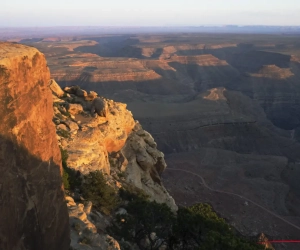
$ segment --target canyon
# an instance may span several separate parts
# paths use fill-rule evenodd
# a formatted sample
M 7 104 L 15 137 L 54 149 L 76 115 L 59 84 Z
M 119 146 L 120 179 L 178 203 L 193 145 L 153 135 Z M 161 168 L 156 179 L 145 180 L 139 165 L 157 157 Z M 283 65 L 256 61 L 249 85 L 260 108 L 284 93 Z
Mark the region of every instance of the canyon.
M 156 201 L 163 202 L 176 209 L 173 197 L 178 206 L 185 206 L 200 202 L 208 203 L 243 235 L 252 237 L 264 232 L 270 239 L 290 239 L 298 237 L 300 222 L 300 188 L 298 180 L 300 175 L 300 84 L 300 49 L 298 36 L 270 35 L 184 34 L 78 36 L 66 39 L 62 37 L 45 37 L 41 40 L 27 39 L 18 41 L 36 47 L 46 55 L 52 78 L 56 80 L 63 90 L 58 87 L 53 98 L 56 130 L 65 129 L 71 134 L 69 139 L 58 137 L 60 146 L 69 152 L 68 165 L 83 172 L 99 168 L 111 176 L 118 176 L 120 170 L 127 172 L 125 181 L 143 190 Z M 94 118 L 84 115 L 90 108 L 90 99 L 103 96 L 108 106 L 106 117 Z M 71 117 L 62 117 L 64 104 L 68 106 Z M 275 249 L 298 249 L 280 243 Z M 70 198 L 68 207 L 79 207 Z M 74 85 L 86 94 L 80 95 L 74 89 Z M 112 185 L 118 185 L 116 178 L 111 178 Z
M 199 202 L 208 202 L 241 232 L 246 235 L 252 235 L 261 231 L 274 238 L 292 238 L 298 236 L 298 229 L 262 211 L 257 207 L 249 209 L 244 200 L 236 197 L 212 193 L 203 186 L 200 179 L 187 173 L 171 170 L 172 168 L 190 171 L 203 177 L 208 185 L 214 189 L 237 194 L 252 200 L 283 218 L 298 225 L 300 196 L 297 179 L 299 175 L 300 93 L 300 50 L 297 36 L 272 35 L 184 34 L 151 34 L 147 35 L 112 35 L 75 38 L 76 42 L 83 40 L 83 44 L 69 51 L 62 47 L 69 43 L 60 41 L 53 50 L 53 42 L 37 42 L 31 43 L 47 54 L 52 76 L 62 87 L 77 85 L 88 91 L 96 91 L 99 95 L 126 103 L 135 118 L 153 136 L 159 149 L 164 153 L 168 168 L 162 173 L 163 182 L 178 204 L 189 205 Z M 86 44 L 86 39 L 98 43 L 91 46 Z M 256 217 L 253 221 L 253 212 Z

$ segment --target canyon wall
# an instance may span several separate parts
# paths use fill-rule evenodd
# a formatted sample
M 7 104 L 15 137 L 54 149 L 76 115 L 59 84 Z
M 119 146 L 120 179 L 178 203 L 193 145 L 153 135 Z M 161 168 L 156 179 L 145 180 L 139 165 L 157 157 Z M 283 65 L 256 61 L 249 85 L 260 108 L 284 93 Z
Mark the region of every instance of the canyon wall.
M 69 235 L 68 214 L 65 202 L 61 178 L 61 157 L 52 120 L 53 114 L 53 107 L 51 94 L 48 85 L 50 75 L 44 55 L 34 48 L 21 45 L 6 43 L 0 43 L 0 122 L 0 215 L 0 250 L 51 250 L 55 249 L 64 250 L 69 249 Z

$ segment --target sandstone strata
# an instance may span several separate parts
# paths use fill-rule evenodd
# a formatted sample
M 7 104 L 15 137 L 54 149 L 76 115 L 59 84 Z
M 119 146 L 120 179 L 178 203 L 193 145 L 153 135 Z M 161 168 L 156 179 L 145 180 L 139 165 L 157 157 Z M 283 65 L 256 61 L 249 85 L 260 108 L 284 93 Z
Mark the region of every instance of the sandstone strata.
M 53 113 L 51 92 L 48 87 L 50 73 L 44 55 L 35 49 L 21 45 L 5 43 L 0 43 L 0 120 L 0 169 L 1 173 L 0 180 L 0 250 L 51 250 L 56 249 L 65 250 L 69 249 L 69 233 L 67 208 L 65 204 L 61 180 L 61 157 L 52 121 Z

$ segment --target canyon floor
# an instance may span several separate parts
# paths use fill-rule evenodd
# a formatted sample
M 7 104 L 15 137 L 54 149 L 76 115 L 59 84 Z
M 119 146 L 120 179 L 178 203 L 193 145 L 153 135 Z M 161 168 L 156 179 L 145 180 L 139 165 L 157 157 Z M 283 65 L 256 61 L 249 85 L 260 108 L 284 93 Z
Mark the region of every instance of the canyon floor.
M 197 202 L 207 202 L 213 205 L 214 209 L 245 235 L 254 235 L 264 231 L 270 239 L 297 239 L 300 229 L 300 140 L 300 49 L 299 36 L 274 35 L 232 34 L 183 34 L 111 35 L 64 37 L 48 37 L 33 39 L 19 39 L 18 42 L 28 44 L 38 48 L 46 55 L 51 72 L 51 76 L 62 86 L 78 85 L 84 89 L 96 91 L 99 95 L 126 103 L 134 116 L 153 137 L 165 155 L 168 168 L 162 175 L 164 184 L 179 205 L 188 205 Z M 297 246 L 288 246 L 282 245 L 275 249 L 292 249 Z

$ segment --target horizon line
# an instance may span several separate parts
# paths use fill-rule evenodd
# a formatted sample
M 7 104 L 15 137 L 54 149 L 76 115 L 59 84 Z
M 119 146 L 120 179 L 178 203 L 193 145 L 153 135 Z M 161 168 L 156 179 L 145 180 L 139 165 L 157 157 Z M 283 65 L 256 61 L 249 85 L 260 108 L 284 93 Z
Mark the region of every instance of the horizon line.
M 233 27 L 237 28 L 242 27 L 300 27 L 300 23 L 299 25 L 273 25 L 257 24 L 253 25 L 249 24 L 204 24 L 202 25 L 151 25 L 138 25 L 140 26 L 134 25 L 128 25 L 124 26 L 120 25 L 56 25 L 52 26 L 48 25 L 42 26 L 1 26 L 0 24 L 0 28 L 51 28 L 80 27 L 84 28 L 88 27 L 103 28 L 187 28 L 208 27 L 220 27 L 218 28 L 227 27 Z

